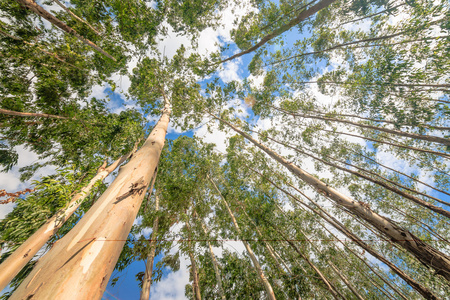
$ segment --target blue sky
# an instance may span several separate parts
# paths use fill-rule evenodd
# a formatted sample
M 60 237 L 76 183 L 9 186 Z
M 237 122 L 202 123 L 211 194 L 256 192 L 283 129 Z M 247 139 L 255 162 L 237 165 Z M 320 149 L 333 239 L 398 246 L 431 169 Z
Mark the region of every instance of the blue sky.
M 140 290 L 134 275 L 144 270 L 146 264 L 142 261 L 134 261 L 127 269 L 120 273 L 114 272 L 111 278 L 119 276 L 117 284 L 113 287 L 109 284 L 102 299 L 138 299 Z M 187 259 L 182 257 L 182 264 L 181 271 L 175 273 L 166 271 L 161 282 L 152 284 L 151 299 L 184 299 L 184 286 L 187 282 Z M 129 79 L 125 76 L 116 75 L 115 80 L 119 89 L 112 93 L 108 86 L 98 86 L 94 88 L 92 96 L 99 97 L 105 97 L 109 94 L 111 100 L 109 107 L 111 111 L 118 112 L 128 105 L 133 106 L 134 102 L 126 99 L 124 94 L 129 86 Z M 198 53 L 204 54 L 209 53 L 217 49 L 213 42 L 230 42 L 229 30 L 233 27 L 230 12 L 224 11 L 224 27 L 216 30 L 208 29 L 200 36 Z M 19 166 L 14 168 L 9 174 L 0 173 L 0 189 L 13 190 L 19 190 L 30 185 L 28 183 L 21 183 L 17 181 L 18 167 L 27 165 L 37 160 L 36 156 L 25 149 L 20 149 Z M 252 53 L 239 59 L 225 64 L 224 69 L 215 74 L 225 82 L 247 78 L 249 74 L 246 67 L 252 58 Z M 167 139 L 175 139 L 181 135 L 186 135 L 191 137 L 195 134 L 202 136 L 205 141 L 216 143 L 219 150 L 224 151 L 225 142 L 227 134 L 217 131 L 212 134 L 207 133 L 204 124 L 202 127 L 186 132 L 178 132 L 172 129 L 167 135 Z M 189 41 L 184 37 L 178 36 L 169 30 L 169 37 L 161 40 L 158 46 L 160 52 L 164 52 L 168 57 L 172 56 L 181 44 L 187 45 Z M 416 171 L 420 173 L 420 171 L 385 153 L 381 153 L 384 159 L 394 165 L 400 170 Z M 291 46 L 297 39 L 305 37 L 292 29 L 285 37 L 286 46 Z M 230 104 L 244 109 L 247 115 L 253 116 L 251 109 L 242 104 L 242 99 L 238 99 Z M 55 170 L 49 167 L 39 171 L 35 178 L 52 173 Z M 4 216 L 13 206 L 1 207 L 0 218 Z M 430 192 L 431 195 L 450 201 L 450 197 L 442 195 L 436 192 Z M 225 58 L 238 50 L 233 46 L 224 54 Z M 264 129 L 264 120 L 258 120 L 256 124 Z M 321 100 L 324 104 L 331 100 L 322 96 Z M 134 66 L 136 62 L 132 61 L 129 66 L 130 71 Z M 232 245 L 235 249 L 243 250 L 239 245 Z M 155 264 L 162 258 L 161 254 L 155 259 Z M 277 46 L 272 46 L 272 50 L 278 50 Z M 205 85 L 208 79 L 201 82 Z M 366 144 L 370 147 L 370 143 Z

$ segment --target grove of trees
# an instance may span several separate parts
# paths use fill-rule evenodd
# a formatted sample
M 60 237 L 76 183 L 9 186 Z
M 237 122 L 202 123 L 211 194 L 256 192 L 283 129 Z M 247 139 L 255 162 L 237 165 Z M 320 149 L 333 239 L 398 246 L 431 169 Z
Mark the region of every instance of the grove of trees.
M 142 261 L 146 267 L 135 274 L 141 300 L 152 298 L 152 286 L 171 272 L 179 272 L 182 261 L 188 260 L 189 282 L 185 287 L 185 297 L 199 299 L 449 299 L 450 289 L 450 3 L 444 0 L 310 0 L 304 1 L 142 0 L 68 1 L 1 0 L 0 11 L 0 164 L 3 172 L 11 172 L 18 163 L 20 146 L 37 155 L 40 159 L 20 169 L 19 179 L 27 184 L 26 190 L 0 190 L 0 206 L 14 204 L 13 210 L 0 221 L 0 299 L 101 299 L 107 287 L 119 281 L 113 274 L 127 269 L 133 262 Z M 161 47 L 162 42 L 181 39 L 185 42 L 175 48 Z M 46 166 L 57 170 L 52 175 L 34 178 Z M 240 250 L 227 247 L 229 241 L 239 241 Z M 93 96 L 94 88 L 105 90 L 104 97 Z M 124 90 L 117 86 L 123 77 L 129 81 Z M 216 38 L 205 43 L 205 34 L 213 32 Z M 237 67 L 237 76 L 223 76 Z

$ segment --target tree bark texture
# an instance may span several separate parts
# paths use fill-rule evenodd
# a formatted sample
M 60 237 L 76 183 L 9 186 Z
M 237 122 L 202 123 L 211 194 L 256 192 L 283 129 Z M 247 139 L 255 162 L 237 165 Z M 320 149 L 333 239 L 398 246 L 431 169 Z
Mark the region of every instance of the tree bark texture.
M 52 249 L 39 261 L 31 273 L 18 288 L 10 299 L 90 299 L 94 300 L 101 298 L 133 224 L 145 194 L 145 190 L 149 184 L 157 167 L 161 151 L 163 147 L 170 116 L 170 104 L 166 101 L 162 116 L 152 131 L 144 144 L 132 157 L 128 163 L 120 168 L 118 175 L 99 199 L 70 232 L 54 245 Z
M 101 181 L 105 178 L 129 157 L 133 153 L 130 153 L 117 160 L 106 168 L 102 166 L 97 173 L 83 189 L 73 197 L 66 207 L 60 210 L 52 217 L 31 236 L 0 265 L 0 290 L 4 289 L 8 284 L 35 255 L 48 241 L 69 218 L 77 209 L 89 195 L 92 188 L 96 182 Z

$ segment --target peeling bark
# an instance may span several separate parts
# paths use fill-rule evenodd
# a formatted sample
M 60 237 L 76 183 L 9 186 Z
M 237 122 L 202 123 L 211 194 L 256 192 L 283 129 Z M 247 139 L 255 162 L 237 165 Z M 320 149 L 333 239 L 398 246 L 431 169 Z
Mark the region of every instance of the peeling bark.
M 56 243 L 53 247 L 37 264 L 33 270 L 13 294 L 10 299 L 63 299 L 67 300 L 76 299 L 101 299 L 115 265 L 118 259 L 145 195 L 142 189 L 123 199 L 117 200 L 120 196 L 129 192 L 137 182 L 143 182 L 143 186 L 148 186 L 157 167 L 161 151 L 163 147 L 170 116 L 170 104 L 165 96 L 165 106 L 161 117 L 144 144 L 132 157 L 128 163 L 120 168 L 118 175 L 99 199 L 68 234 Z
M 97 173 L 83 189 L 73 197 L 66 207 L 60 210 L 43 225 L 4 261 L 0 266 L 0 290 L 3 290 L 8 284 L 35 255 L 48 241 L 69 218 L 77 209 L 89 195 L 92 188 L 98 181 L 101 181 L 105 178 L 129 157 L 133 154 L 131 153 L 121 157 L 106 168 L 103 166 L 99 169 Z

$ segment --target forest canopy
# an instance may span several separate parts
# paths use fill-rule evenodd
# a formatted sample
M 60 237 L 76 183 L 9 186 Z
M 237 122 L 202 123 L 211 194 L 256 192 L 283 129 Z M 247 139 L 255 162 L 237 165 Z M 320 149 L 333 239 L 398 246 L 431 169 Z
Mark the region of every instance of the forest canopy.
M 297 299 L 447 299 L 450 294 L 450 5 L 448 1 L 358 0 L 263 1 L 183 0 L 107 0 L 103 1 L 55 0 L 1 0 L 0 6 L 0 299 Z

